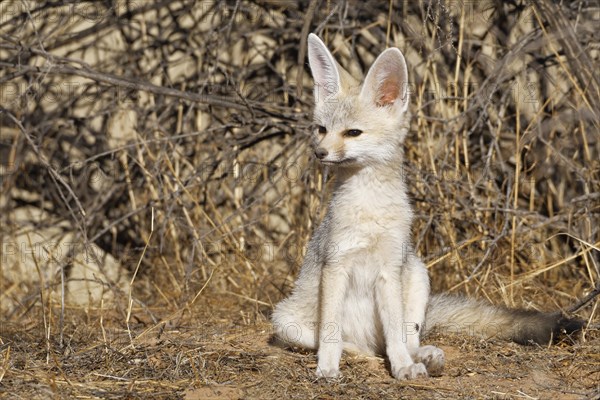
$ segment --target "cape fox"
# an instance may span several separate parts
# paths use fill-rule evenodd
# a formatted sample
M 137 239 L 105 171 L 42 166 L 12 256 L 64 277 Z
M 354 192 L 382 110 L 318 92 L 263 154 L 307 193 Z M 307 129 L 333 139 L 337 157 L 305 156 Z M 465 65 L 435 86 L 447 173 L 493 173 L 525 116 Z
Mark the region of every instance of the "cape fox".
M 410 118 L 407 67 L 402 53 L 394 47 L 383 51 L 370 68 L 362 85 L 340 67 L 322 41 L 314 33 L 308 36 L 308 58 L 314 81 L 315 155 L 322 163 L 336 168 L 335 188 L 324 219 L 311 238 L 303 264 L 291 295 L 276 305 L 272 317 L 276 339 L 287 344 L 318 351 L 317 377 L 335 377 L 339 375 L 339 363 L 343 350 L 372 355 L 387 355 L 394 378 L 407 379 L 441 374 L 445 360 L 443 350 L 431 345 L 421 346 L 420 337 L 427 331 L 439 327 L 474 335 L 502 338 L 522 343 L 547 343 L 561 333 L 582 329 L 582 322 L 563 317 L 561 313 L 544 313 L 498 307 L 461 297 L 441 294 L 430 296 L 429 278 L 425 266 L 412 250 L 410 237 L 413 214 L 402 174 L 403 152 L 401 146 L 408 130 Z

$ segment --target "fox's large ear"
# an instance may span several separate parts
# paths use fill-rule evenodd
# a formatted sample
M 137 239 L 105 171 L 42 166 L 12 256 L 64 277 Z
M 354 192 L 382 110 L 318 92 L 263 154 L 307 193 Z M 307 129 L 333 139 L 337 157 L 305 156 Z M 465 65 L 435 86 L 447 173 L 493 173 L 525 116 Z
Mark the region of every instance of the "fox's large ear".
M 392 107 L 398 112 L 405 112 L 409 104 L 408 75 L 406 63 L 403 54 L 396 48 L 390 48 L 381 53 L 371 67 L 365 79 L 361 93 L 362 98 L 372 102 L 381 107 L 388 106 Z
M 315 102 L 321 102 L 326 100 L 339 93 L 341 89 L 341 85 L 340 74 L 334 58 L 325 45 L 317 35 L 311 33 L 308 37 L 308 53 L 309 63 L 314 80 L 314 90 Z

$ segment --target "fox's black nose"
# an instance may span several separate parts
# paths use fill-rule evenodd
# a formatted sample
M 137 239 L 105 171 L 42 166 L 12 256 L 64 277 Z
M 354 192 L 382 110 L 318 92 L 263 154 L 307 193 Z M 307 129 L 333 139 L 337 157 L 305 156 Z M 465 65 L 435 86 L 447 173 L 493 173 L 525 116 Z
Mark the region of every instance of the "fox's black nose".
M 325 158 L 328 154 L 328 151 L 324 148 L 320 147 L 315 150 L 315 154 L 317 158 L 321 159 Z

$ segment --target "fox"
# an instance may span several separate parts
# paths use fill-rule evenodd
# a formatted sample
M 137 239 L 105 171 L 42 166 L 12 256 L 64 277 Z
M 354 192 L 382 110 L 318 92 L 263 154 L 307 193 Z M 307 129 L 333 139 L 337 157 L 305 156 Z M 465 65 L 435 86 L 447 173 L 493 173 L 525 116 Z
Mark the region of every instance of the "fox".
M 407 64 L 401 51 L 396 48 L 387 48 L 375 60 L 361 83 L 340 66 L 321 39 L 311 32 L 307 40 L 308 60 L 314 81 L 314 129 L 312 133 L 315 157 L 324 165 L 335 170 L 334 188 L 325 215 L 309 241 L 300 271 L 291 294 L 275 306 L 271 318 L 276 342 L 286 347 L 317 351 L 316 377 L 333 378 L 341 376 L 339 366 L 343 352 L 387 357 L 391 373 L 398 381 L 442 375 L 445 363 L 445 352 L 437 346 L 421 344 L 421 338 L 434 329 L 444 329 L 473 336 L 511 340 L 521 344 L 547 344 L 562 334 L 571 334 L 582 329 L 583 321 L 569 318 L 559 312 L 549 313 L 496 306 L 477 300 L 450 294 L 431 294 L 428 270 L 413 248 L 411 237 L 413 212 L 402 170 L 404 160 L 403 143 L 408 133 L 411 116 L 409 108 L 410 96 Z

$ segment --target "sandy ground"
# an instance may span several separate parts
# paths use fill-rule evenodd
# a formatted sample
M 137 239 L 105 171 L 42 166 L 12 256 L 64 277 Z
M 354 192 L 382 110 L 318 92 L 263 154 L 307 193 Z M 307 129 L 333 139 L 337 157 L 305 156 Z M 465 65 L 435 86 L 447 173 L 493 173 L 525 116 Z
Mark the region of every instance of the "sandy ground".
M 447 365 L 444 376 L 403 382 L 392 379 L 383 359 L 344 355 L 341 365 L 343 378 L 328 381 L 315 379 L 316 355 L 305 352 L 293 352 L 270 345 L 270 326 L 266 318 L 268 308 L 256 310 L 255 305 L 223 295 L 208 295 L 192 308 L 166 313 L 164 309 L 150 310 L 158 319 L 156 324 L 144 310 L 137 310 L 131 319 L 131 340 L 122 314 L 116 311 L 71 312 L 64 328 L 62 348 L 57 326 L 53 327 L 48 341 L 33 308 L 18 324 L 4 323 L 0 332 L 0 397 L 10 399 L 80 398 L 225 399 L 323 399 L 346 398 L 376 399 L 391 398 L 422 399 L 598 399 L 600 387 L 600 334 L 596 331 L 587 331 L 584 339 L 574 344 L 562 343 L 548 348 L 520 346 L 512 343 L 483 341 L 476 339 L 434 334 L 427 342 L 441 346 L 447 354 Z

